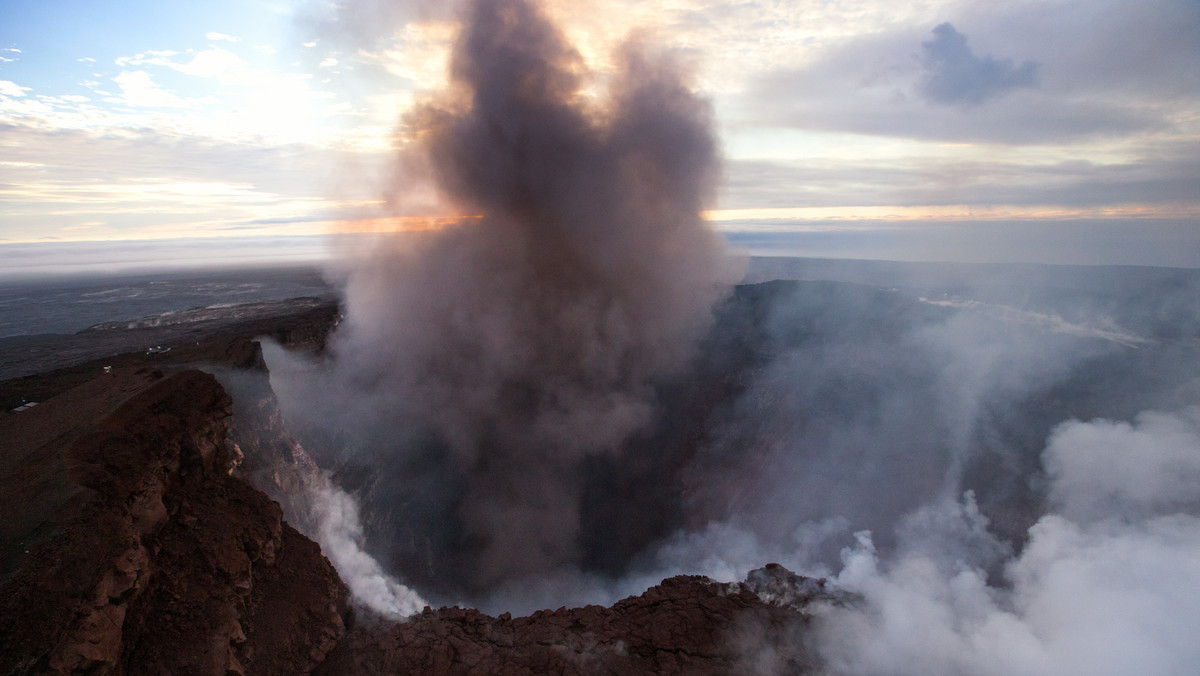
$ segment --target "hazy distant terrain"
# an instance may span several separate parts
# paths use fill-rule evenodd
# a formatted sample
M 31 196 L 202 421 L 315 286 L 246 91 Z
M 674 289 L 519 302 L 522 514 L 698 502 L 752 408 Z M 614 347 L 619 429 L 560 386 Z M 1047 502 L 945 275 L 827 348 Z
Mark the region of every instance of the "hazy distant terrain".
M 93 325 L 120 320 L 127 320 L 196 308 L 230 305 L 328 294 L 332 291 L 316 266 L 242 269 L 217 269 L 180 272 L 163 272 L 132 275 L 46 276 L 0 282 L 0 339 L 24 335 L 74 333 Z
M 1070 265 L 929 263 L 781 257 L 752 257 L 745 281 L 754 282 L 782 279 L 839 281 L 901 289 L 938 303 L 976 303 L 975 310 L 997 312 L 1012 311 L 1011 319 L 1062 321 L 1061 329 L 1095 330 L 1097 336 L 1108 330 L 1115 339 L 1124 330 L 1128 336 L 1149 339 L 1200 339 L 1200 269 L 1135 266 L 1080 266 Z
M 55 277 L 0 284 L 0 380 L 32 374 L 122 352 L 172 347 L 186 341 L 193 330 L 211 331 L 215 325 L 292 312 L 300 308 L 291 299 L 305 297 L 314 304 L 332 302 L 335 293 L 315 267 L 219 270 L 63 279 Z

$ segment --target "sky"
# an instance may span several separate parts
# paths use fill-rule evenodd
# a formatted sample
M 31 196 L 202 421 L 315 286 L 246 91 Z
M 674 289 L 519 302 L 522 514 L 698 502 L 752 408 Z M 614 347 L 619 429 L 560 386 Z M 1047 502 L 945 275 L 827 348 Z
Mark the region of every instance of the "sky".
M 593 73 L 584 96 L 601 92 L 621 41 L 637 39 L 673 53 L 690 68 L 694 87 L 710 100 L 725 162 L 720 194 L 707 216 L 735 245 L 753 253 L 882 259 L 1200 266 L 1200 2 L 1185 0 L 886 1 L 882 0 L 614 0 L 604 3 L 545 0 L 545 10 L 572 40 Z M 148 242 L 220 256 L 319 258 L 328 253 L 328 234 L 429 226 L 440 215 L 421 191 L 395 178 L 407 146 L 403 111 L 443 84 L 457 16 L 447 8 L 378 0 L 257 0 L 190 2 L 0 0 L 0 264 L 26 266 L 155 250 Z

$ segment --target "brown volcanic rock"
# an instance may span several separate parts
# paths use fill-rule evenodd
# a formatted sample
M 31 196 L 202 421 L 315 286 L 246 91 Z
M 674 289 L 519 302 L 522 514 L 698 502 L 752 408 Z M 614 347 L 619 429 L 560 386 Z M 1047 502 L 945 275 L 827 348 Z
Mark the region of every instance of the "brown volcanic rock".
M 127 399 L 163 377 L 161 372 L 148 368 L 115 369 L 105 378 L 96 378 L 102 372 L 98 367 L 93 372 L 90 380 L 19 414 L 0 415 L 0 521 L 0 581 L 15 571 L 28 550 L 56 530 L 67 515 L 75 511 L 88 491 L 69 479 L 62 451 L 95 429 L 95 422 L 109 415 Z
M 363 623 L 352 630 L 315 673 L 322 674 L 382 674 L 405 673 L 440 674 L 719 674 L 806 673 L 817 667 L 802 638 L 810 618 L 795 605 L 768 604 L 745 585 L 717 583 L 700 576 L 678 576 L 607 608 L 598 606 L 540 611 L 523 618 L 497 617 L 455 607 L 427 611 L 402 623 L 386 625 Z
M 231 401 L 211 375 L 185 370 L 150 384 L 78 435 L 61 455 L 70 481 L 87 489 L 58 509 L 55 533 L 30 551 L 15 574 L 0 587 L 0 673 L 95 673 L 146 674 L 308 673 L 343 634 L 346 590 L 317 547 L 282 522 L 279 505 L 230 475 L 230 455 L 225 440 Z M 40 452 L 52 452 L 54 443 L 46 443 Z

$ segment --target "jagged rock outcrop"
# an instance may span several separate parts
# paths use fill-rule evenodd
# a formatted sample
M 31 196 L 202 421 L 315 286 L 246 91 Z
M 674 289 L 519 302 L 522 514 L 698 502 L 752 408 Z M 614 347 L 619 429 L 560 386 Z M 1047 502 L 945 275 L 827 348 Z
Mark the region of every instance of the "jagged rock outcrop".
M 817 664 L 804 639 L 810 619 L 804 608 L 813 601 L 842 602 L 837 594 L 825 589 L 824 582 L 796 576 L 776 565 L 753 572 L 748 583 L 718 583 L 701 576 L 680 576 L 667 579 L 640 595 L 625 599 L 607 608 L 593 605 L 580 608 L 539 611 L 527 617 L 492 617 L 473 609 L 452 608 L 430 609 L 400 624 L 359 623 L 330 655 L 316 674 L 420 674 L 801 674 L 815 671 Z M 769 603 L 755 591 L 770 588 L 781 602 Z
M 261 492 L 230 476 L 231 458 L 225 439 L 232 401 L 212 376 L 194 370 L 162 378 L 129 398 L 62 453 L 69 478 L 88 491 L 59 523 L 57 533 L 29 551 L 16 573 L 0 588 L 0 672 L 19 674 L 238 674 L 309 673 L 342 638 L 347 609 L 345 588 L 317 546 L 283 522 L 280 507 Z

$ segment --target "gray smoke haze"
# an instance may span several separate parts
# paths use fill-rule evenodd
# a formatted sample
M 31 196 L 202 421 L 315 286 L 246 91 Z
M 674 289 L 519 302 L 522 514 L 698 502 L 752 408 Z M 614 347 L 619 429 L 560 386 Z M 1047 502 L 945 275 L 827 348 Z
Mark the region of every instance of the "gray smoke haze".
M 804 539 L 812 563 L 835 565 L 853 530 L 872 530 L 880 544 L 891 547 L 899 520 L 932 501 L 957 498 L 965 488 L 976 488 L 987 507 L 1014 502 L 1012 493 L 1027 493 L 1026 477 L 1036 464 L 1036 449 L 1022 448 L 1030 420 L 1011 421 L 1017 405 L 1065 379 L 1078 364 L 1128 349 L 1120 343 L 1061 331 L 1058 324 L 1024 323 L 976 304 L 961 308 L 870 287 L 824 283 L 778 292 L 764 325 L 769 361 L 749 377 L 741 394 L 711 418 L 710 441 L 688 467 L 687 511 L 695 521 L 704 518 L 730 523 L 772 543 Z M 986 486 L 971 483 L 982 459 L 989 463 Z M 1007 534 L 1017 537 L 1032 520 L 1028 520 Z M 840 535 L 829 529 L 834 521 L 845 524 Z
M 309 487 L 304 497 L 309 507 L 311 527 L 309 533 L 319 544 L 349 588 L 355 600 L 383 616 L 398 619 L 418 613 L 427 604 L 415 591 L 402 584 L 384 570 L 381 564 L 365 550 L 360 506 L 354 497 L 332 484 L 325 475 L 321 475 L 319 480 Z
M 719 170 L 709 105 L 690 92 L 672 61 L 630 43 L 621 54 L 622 69 L 608 82 L 607 100 L 596 102 L 582 94 L 586 74 L 580 57 L 533 4 L 519 0 L 469 3 L 452 59 L 450 90 L 433 98 L 406 119 L 444 201 L 470 217 L 449 228 L 385 241 L 350 271 L 345 290 L 346 317 L 333 342 L 337 370 L 357 408 L 365 409 L 372 453 L 405 455 L 417 451 L 395 444 L 396 429 L 444 449 L 458 494 L 454 510 L 476 559 L 467 574 L 481 587 L 570 565 L 578 559 L 579 499 L 578 464 L 590 456 L 609 454 L 652 421 L 656 404 L 652 385 L 684 366 L 711 322 L 711 308 L 737 276 L 719 238 L 699 217 L 711 203 Z

